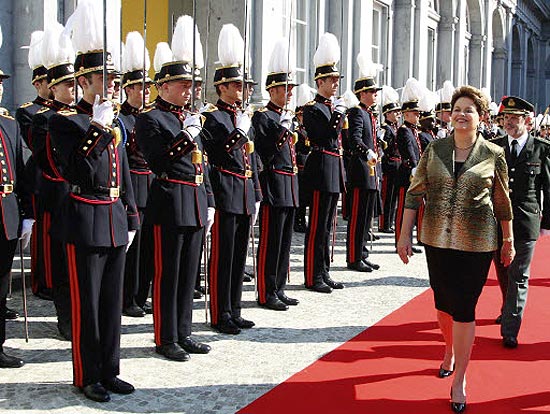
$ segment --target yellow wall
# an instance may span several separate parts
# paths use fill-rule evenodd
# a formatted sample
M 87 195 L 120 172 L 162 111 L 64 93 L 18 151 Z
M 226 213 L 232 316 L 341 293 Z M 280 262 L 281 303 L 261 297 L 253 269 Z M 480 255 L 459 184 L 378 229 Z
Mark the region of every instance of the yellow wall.
M 147 34 L 146 45 L 150 55 L 151 65 L 149 75 L 152 79 L 154 75 L 153 59 L 157 42 L 168 41 L 168 26 L 169 0 L 147 0 Z M 122 20 L 123 40 L 125 42 L 126 34 L 131 31 L 139 31 L 143 36 L 144 14 L 144 0 L 122 0 Z M 156 91 L 152 88 L 152 99 Z

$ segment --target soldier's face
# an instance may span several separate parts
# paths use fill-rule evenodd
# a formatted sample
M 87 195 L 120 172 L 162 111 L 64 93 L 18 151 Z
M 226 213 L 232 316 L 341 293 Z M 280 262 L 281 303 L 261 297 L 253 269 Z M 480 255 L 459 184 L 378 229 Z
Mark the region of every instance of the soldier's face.
M 540 136 L 545 139 L 548 134 L 548 130 L 545 128 L 540 130 Z
M 128 100 L 131 105 L 137 108 L 142 106 L 144 92 L 142 83 L 131 85 L 125 88 L 126 95 Z M 151 85 L 147 82 L 145 85 L 145 101 L 146 105 L 149 102 L 150 90 Z
M 386 116 L 387 121 L 394 123 L 398 122 L 398 121 L 401 116 L 401 115 L 400 111 L 392 111 L 387 113 L 386 112 L 385 118 Z
M 361 92 L 361 102 L 367 106 L 369 107 L 375 104 L 376 102 L 377 95 L 377 91 L 373 91 L 369 90 L 370 91 L 365 91 Z
M 440 115 L 440 117 L 441 121 L 445 123 L 449 123 L 451 120 L 451 112 L 447 111 L 442 111 Z
M 272 102 L 281 107 L 285 107 L 289 103 L 292 96 L 293 85 L 288 85 L 288 88 L 284 85 L 280 85 L 270 89 L 270 95 Z
M 53 93 L 56 100 L 65 104 L 69 104 L 73 103 L 74 99 L 74 82 L 69 80 L 69 81 L 64 82 L 54 85 L 51 89 Z
M 95 72 L 91 74 L 90 82 L 86 82 L 84 85 L 84 92 L 87 93 L 87 89 L 92 96 L 98 95 L 103 98 L 103 73 L 95 73 Z M 115 75 L 113 74 L 108 74 L 106 83 L 107 89 L 107 99 L 112 99 L 114 94 L 114 90 L 115 82 L 114 83 Z
M 318 93 L 325 97 L 335 96 L 337 94 L 340 78 L 335 76 L 330 76 L 325 78 L 321 78 L 318 84 Z
M 176 80 L 174 81 L 166 82 L 163 86 L 165 93 L 162 98 L 173 104 L 180 106 L 184 106 L 190 101 L 191 95 L 192 81 L 188 80 Z
M 221 99 L 230 104 L 233 104 L 238 101 L 242 102 L 243 95 L 242 82 L 230 82 L 226 84 L 221 84 L 220 86 L 221 96 L 220 94 Z
M 527 130 L 527 123 L 530 118 L 522 115 L 514 114 L 504 114 L 504 126 L 506 133 L 512 137 L 517 138 L 524 134 Z
M 455 130 L 471 131 L 477 129 L 480 122 L 480 116 L 473 100 L 467 97 L 460 97 L 455 103 L 451 113 L 451 122 Z
M 406 111 L 403 116 L 404 116 L 405 121 L 406 121 L 413 124 L 418 124 L 419 120 L 419 112 L 417 111 Z

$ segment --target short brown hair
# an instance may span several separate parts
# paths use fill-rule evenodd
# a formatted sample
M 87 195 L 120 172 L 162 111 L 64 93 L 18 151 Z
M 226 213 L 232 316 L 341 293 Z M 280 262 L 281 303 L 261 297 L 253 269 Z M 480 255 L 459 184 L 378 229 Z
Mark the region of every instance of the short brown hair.
M 460 87 L 455 90 L 452 96 L 451 103 L 451 111 L 454 106 L 456 102 L 459 98 L 464 97 L 471 99 L 476 107 L 477 111 L 480 116 L 489 111 L 489 104 L 487 99 L 483 93 L 478 89 L 474 87 L 469 85 L 465 85 Z

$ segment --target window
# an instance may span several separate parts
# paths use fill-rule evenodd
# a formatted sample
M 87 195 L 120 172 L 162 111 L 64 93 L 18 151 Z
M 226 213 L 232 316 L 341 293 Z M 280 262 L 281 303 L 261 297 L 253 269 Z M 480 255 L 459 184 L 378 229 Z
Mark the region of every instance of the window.
M 436 90 L 435 79 L 435 30 L 432 28 L 428 28 L 427 51 L 427 74 L 426 83 L 428 88 L 432 90 Z
M 382 70 L 378 75 L 378 83 L 381 84 L 385 83 L 387 78 L 386 74 L 388 62 L 388 52 L 389 48 L 388 43 L 388 20 L 389 16 L 388 7 L 381 3 L 375 1 L 373 4 L 372 19 L 372 32 L 371 43 L 372 59 L 373 63 L 377 63 L 382 66 Z

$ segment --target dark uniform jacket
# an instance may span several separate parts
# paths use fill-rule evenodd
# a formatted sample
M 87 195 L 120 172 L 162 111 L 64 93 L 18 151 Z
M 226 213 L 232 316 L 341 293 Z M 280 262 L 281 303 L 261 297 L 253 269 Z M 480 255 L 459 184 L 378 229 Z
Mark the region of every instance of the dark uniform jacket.
M 422 151 L 423 152 L 424 152 L 429 143 L 433 141 L 435 137 L 434 133 L 430 130 L 426 130 L 422 129 L 419 133 L 419 139 Z
M 252 215 L 255 208 L 255 202 L 262 200 L 262 194 L 258 178 L 256 157 L 253 153 L 247 155 L 247 136 L 236 128 L 237 107 L 218 100 L 217 104 L 203 113 L 205 117 L 204 128 L 204 142 L 210 166 L 210 178 L 216 202 L 216 208 L 227 213 Z
M 126 150 L 128 158 L 135 200 L 138 209 L 145 209 L 149 190 L 153 176 L 152 172 L 137 142 L 135 130 L 136 118 L 140 114 L 140 109 L 132 106 L 126 101 L 120 107 L 119 118 L 124 129 Z
M 295 147 L 293 143 L 293 133 L 280 124 L 282 109 L 271 102 L 265 107 L 255 112 L 252 118 L 252 123 L 255 133 L 255 147 L 263 165 L 263 169 L 259 176 L 264 201 L 276 207 L 298 207 L 299 203 L 298 182 L 297 175 L 298 171 Z
M 210 184 L 208 171 L 205 165 L 204 158 L 195 160 L 199 163 L 193 163 L 193 152 L 198 151 L 203 152 L 203 143 L 200 135 L 192 139 L 188 133 L 182 130 L 185 114 L 182 107 L 168 103 L 159 97 L 154 108 L 147 109 L 137 116 L 135 127 L 135 135 L 138 146 L 142 149 L 144 158 L 156 176 L 151 185 L 145 214 L 147 222 L 151 224 L 163 224 L 181 227 L 185 226 L 198 227 L 205 226 L 207 219 L 207 207 L 214 207 L 214 200 Z
M 398 170 L 397 185 L 403 187 L 409 186 L 411 170 L 417 166 L 422 152 L 418 129 L 416 125 L 406 122 L 398 128 L 397 139 L 396 137 L 399 152 L 401 155 L 402 162 Z
M 28 187 L 23 179 L 24 175 L 24 166 L 22 152 L 22 142 L 18 125 L 14 119 L 10 116 L 0 115 L 0 165 L 1 169 L 0 180 L 0 229 L 4 234 L 7 240 L 11 240 L 15 239 L 19 236 L 20 226 L 20 222 L 22 218 L 33 218 L 33 212 Z
M 541 228 L 550 230 L 550 142 L 530 136 L 515 162 L 512 161 L 507 136 L 491 141 L 504 148 L 508 167 L 510 197 L 513 209 L 513 227 L 514 237 L 519 240 L 537 240 Z
M 63 201 L 69 193 L 69 185 L 62 175 L 59 163 L 59 156 L 51 141 L 51 137 L 48 131 L 48 127 L 49 119 L 57 112 L 70 109 L 69 106 L 54 100 L 49 107 L 44 107 L 38 111 L 34 117 L 30 136 L 33 143 L 33 157 L 41 171 L 41 182 L 39 191 L 41 208 L 51 213 L 59 213 Z
M 295 146 L 296 156 L 296 161 L 299 171 L 303 171 L 308 156 L 311 150 L 307 136 L 307 133 L 303 125 L 295 123 L 295 127 L 294 131 L 298 134 L 298 138 L 297 142 Z
M 333 193 L 338 193 L 344 191 L 345 175 L 342 158 L 343 148 L 342 150 L 341 134 L 345 119 L 345 115 L 337 111 L 331 111 L 331 101 L 317 94 L 315 98 L 304 106 L 303 118 L 306 131 L 312 150 L 306 162 L 305 171 L 309 191 L 314 190 Z
M 48 124 L 53 146 L 57 149 L 64 178 L 69 182 L 70 192 L 63 204 L 63 225 L 52 229 L 52 235 L 68 243 L 93 247 L 116 247 L 128 243 L 128 230 L 136 230 L 139 226 L 139 219 L 133 196 L 127 157 L 121 140 L 115 147 L 115 129 L 103 129 L 90 123 L 92 112 L 92 105 L 82 99 L 76 106 L 76 110 L 62 111 L 51 116 Z
M 397 143 L 397 124 L 386 123 L 381 126 L 384 132 L 383 138 L 387 145 L 386 149 L 384 151 L 384 155 L 382 159 L 382 169 L 384 173 L 393 173 L 397 171 L 401 163 L 401 155 L 400 155 Z
M 378 148 L 376 120 L 369 108 L 361 104 L 348 110 L 348 119 L 349 149 L 351 157 L 346 171 L 349 185 L 355 188 L 362 188 L 370 190 L 374 190 L 378 189 L 378 180 L 381 172 L 379 166 L 374 167 L 374 175 L 371 175 L 371 168 L 368 164 L 367 155 L 369 148 L 378 156 Z

